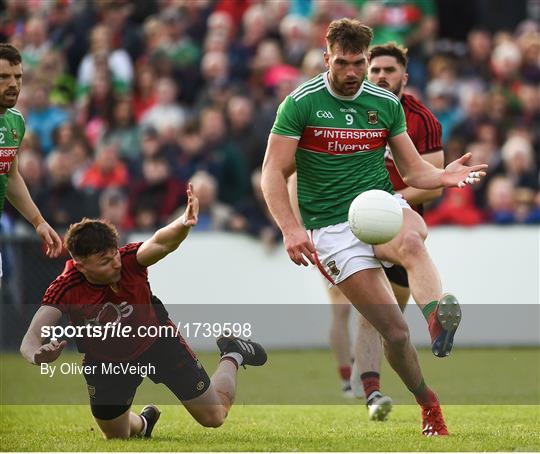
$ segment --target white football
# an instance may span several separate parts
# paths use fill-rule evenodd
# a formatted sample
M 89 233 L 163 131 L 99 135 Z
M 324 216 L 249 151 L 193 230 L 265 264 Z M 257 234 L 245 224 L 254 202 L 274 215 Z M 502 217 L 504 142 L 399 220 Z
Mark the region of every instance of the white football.
M 397 235 L 401 228 L 403 221 L 403 216 L 402 209 L 397 199 L 389 193 L 381 190 L 369 190 L 358 195 L 353 201 L 350 206 L 348 216 L 348 220 L 351 231 L 357 238 L 366 243 L 374 245 L 387 243 Z

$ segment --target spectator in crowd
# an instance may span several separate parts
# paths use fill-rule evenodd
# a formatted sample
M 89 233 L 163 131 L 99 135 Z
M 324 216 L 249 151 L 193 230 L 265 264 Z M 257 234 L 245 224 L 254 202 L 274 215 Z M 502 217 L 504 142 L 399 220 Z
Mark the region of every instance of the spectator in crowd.
M 235 95 L 229 101 L 227 105 L 227 117 L 229 128 L 229 135 L 232 146 L 240 151 L 250 173 L 261 166 L 264 157 L 264 153 L 266 146 L 266 139 L 268 131 L 263 128 L 253 128 L 253 121 L 257 120 L 253 100 L 246 96 L 240 95 Z
M 246 233 L 261 240 L 269 248 L 274 247 L 281 239 L 281 233 L 279 229 L 275 224 L 272 217 L 269 212 L 262 193 L 261 184 L 261 171 L 258 169 L 252 173 L 251 178 L 252 190 L 253 194 L 244 199 L 235 205 L 233 214 L 229 223 L 229 227 L 231 231 Z
M 198 171 L 193 176 L 190 181 L 193 186 L 193 191 L 199 199 L 199 211 L 198 222 L 194 229 L 196 232 L 215 231 L 225 230 L 226 226 L 230 223 L 232 212 L 231 207 L 218 201 L 217 197 L 218 191 L 218 181 L 211 175 L 204 171 Z M 183 213 L 185 207 L 181 207 L 176 213 Z
M 131 62 L 136 61 L 141 54 L 142 50 L 142 45 L 139 31 L 137 27 L 130 19 L 130 13 L 132 10 L 131 2 L 114 0 L 102 0 L 96 3 L 96 8 L 102 23 L 108 28 L 110 36 L 111 49 L 121 49 L 128 54 Z M 127 81 L 127 67 L 126 65 L 126 83 Z
M 47 154 L 53 149 L 53 131 L 60 125 L 69 120 L 69 116 L 68 112 L 61 108 L 55 106 L 50 103 L 49 96 L 50 93 L 47 85 L 37 82 L 34 86 L 30 88 L 32 95 L 30 99 L 30 108 L 26 120 L 27 127 L 33 131 L 38 136 L 40 145 L 43 152 Z
M 138 123 L 141 120 L 145 113 L 157 104 L 158 100 L 155 89 L 156 83 L 156 75 L 154 69 L 148 65 L 143 65 L 138 68 L 135 75 L 133 107 L 135 117 Z
M 112 76 L 116 83 L 120 84 L 129 85 L 133 79 L 133 67 L 131 59 L 128 53 L 123 49 L 113 49 L 111 31 L 109 27 L 103 24 L 98 24 L 92 30 L 90 37 L 90 52 L 83 58 L 78 71 L 78 84 L 82 87 L 86 87 L 90 85 L 95 74 L 97 61 L 105 61 L 107 67 L 111 72 Z
M 115 94 L 111 79 L 110 74 L 106 68 L 100 67 L 94 76 L 92 82 L 87 91 L 80 94 L 78 104 L 78 115 L 77 122 L 84 128 L 85 134 L 92 146 L 96 146 L 103 131 L 105 119 L 111 116 L 111 112 L 114 107 L 114 100 Z
M 38 203 L 41 208 L 43 213 L 55 229 L 64 230 L 68 228 L 70 224 L 77 222 L 84 216 L 90 217 L 94 217 L 98 214 L 95 199 L 90 195 L 76 188 L 72 183 L 73 163 L 73 158 L 69 153 L 57 151 L 53 151 L 47 158 L 47 168 L 49 181 Z
M 214 51 L 209 51 L 203 57 L 201 63 L 201 68 L 203 83 L 198 95 L 195 100 L 195 109 L 199 112 L 202 108 L 214 105 L 223 108 L 231 95 L 232 81 L 229 72 L 229 61 L 227 56 L 224 52 Z
M 475 80 L 481 82 L 484 89 L 488 87 L 491 76 L 490 60 L 492 49 L 492 37 L 490 32 L 481 28 L 474 28 L 468 33 L 467 37 L 468 51 L 460 63 L 459 69 L 462 77 Z
M 165 225 L 174 211 L 181 205 L 186 203 L 186 184 L 183 182 L 173 177 L 169 162 L 165 156 L 160 153 L 152 157 L 146 157 L 143 162 L 142 169 L 143 173 L 142 180 L 135 184 L 130 195 L 130 216 L 134 219 L 137 206 L 141 206 L 141 199 L 152 205 L 157 214 L 157 219 L 158 225 Z
M 45 185 L 45 170 L 41 153 L 32 150 L 28 150 L 19 154 L 18 159 L 19 172 L 23 178 L 33 200 L 39 200 Z
M 484 213 L 475 205 L 474 190 L 469 186 L 462 188 L 449 188 L 445 190 L 440 201 L 435 207 L 424 214 L 424 220 L 428 226 L 447 225 L 475 226 L 484 221 Z
M 530 142 L 525 136 L 515 134 L 509 137 L 502 147 L 501 151 L 505 174 L 515 187 L 524 188 L 528 188 L 534 191 L 538 191 L 538 174 L 534 159 L 532 146 Z
M 218 196 L 219 200 L 230 205 L 236 203 L 249 192 L 249 173 L 244 159 L 239 150 L 232 145 L 227 136 L 227 132 L 225 120 L 223 113 L 219 110 L 214 108 L 205 108 L 200 115 L 200 131 L 204 142 L 203 147 L 203 151 L 206 157 L 208 167 L 207 170 L 218 180 Z
M 512 224 L 516 221 L 515 204 L 515 189 L 513 183 L 508 177 L 501 175 L 493 177 L 489 183 L 488 182 L 487 194 L 488 218 L 490 222 L 497 224 Z
M 284 44 L 284 51 L 285 61 L 289 64 L 295 67 L 299 67 L 302 63 L 305 55 L 309 48 L 310 27 L 311 25 L 309 20 L 301 16 L 293 15 L 288 15 L 281 21 L 279 31 Z
M 22 54 L 23 64 L 25 71 L 31 71 L 36 69 L 44 55 L 50 50 L 50 43 L 47 39 L 47 25 L 45 20 L 38 16 L 32 16 L 26 21 L 24 33 L 24 40 L 25 44 L 21 54 Z
M 174 80 L 168 77 L 163 77 L 157 81 L 156 88 L 157 101 L 155 105 L 146 111 L 141 120 L 141 127 L 151 127 L 158 131 L 163 140 L 174 140 L 178 132 L 184 125 L 188 116 L 187 110 L 177 103 L 178 88 Z
M 93 163 L 93 149 L 84 136 L 78 135 L 70 144 L 69 152 L 72 156 L 73 160 L 73 175 L 72 179 L 76 187 L 80 187 L 81 181 L 87 170 Z
M 99 218 L 108 220 L 116 227 L 121 237 L 126 235 L 126 232 L 132 228 L 132 224 L 129 223 L 128 214 L 128 197 L 123 191 L 115 188 L 109 188 L 102 192 L 99 197 Z
M 443 146 L 447 143 L 449 138 L 452 134 L 453 130 L 459 123 L 461 119 L 459 110 L 455 103 L 456 99 L 456 91 L 444 81 L 439 79 L 433 79 L 428 85 L 426 91 L 427 91 L 428 103 L 427 103 L 441 124 L 442 128 L 442 136 Z
M 173 6 L 164 10 L 160 16 L 161 21 L 164 25 L 166 38 L 160 44 L 159 50 L 163 52 L 171 62 L 174 69 L 182 71 L 184 76 L 190 74 L 190 70 L 193 72 L 200 59 L 201 53 L 200 46 L 187 35 L 188 19 L 185 12 Z
M 110 187 L 123 188 L 127 188 L 129 175 L 126 165 L 120 160 L 117 147 L 113 144 L 106 144 L 99 147 L 96 153 L 95 160 L 87 169 L 81 177 L 80 188 L 85 188 L 97 192 Z
M 115 99 L 112 112 L 109 117 L 105 119 L 104 132 L 100 141 L 102 143 L 115 143 L 119 152 L 120 158 L 126 161 L 135 161 L 140 157 L 139 136 L 139 130 L 134 116 L 131 97 L 125 96 L 120 96 Z

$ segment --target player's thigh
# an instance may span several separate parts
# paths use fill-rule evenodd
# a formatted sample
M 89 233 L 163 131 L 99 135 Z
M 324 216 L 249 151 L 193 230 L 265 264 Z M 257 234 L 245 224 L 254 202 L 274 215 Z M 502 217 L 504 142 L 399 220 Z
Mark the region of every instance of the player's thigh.
M 391 333 L 397 330 L 407 329 L 403 316 L 398 306 L 389 283 L 381 268 L 376 269 L 366 269 L 353 274 L 339 284 L 339 287 L 359 312 L 382 334 Z
M 137 389 L 143 379 L 140 375 L 128 373 L 124 374 L 115 372 L 119 369 L 112 366 L 121 363 L 105 362 L 85 358 L 84 364 L 91 373 L 84 373 L 88 391 L 91 411 L 96 420 L 112 421 L 115 420 L 129 410 Z
M 379 260 L 375 258 L 375 254 L 372 246 L 361 241 L 352 234 L 347 222 L 332 225 L 311 231 L 311 238 L 316 250 L 316 260 L 318 269 L 326 279 L 330 286 L 336 285 L 355 273 L 365 269 L 382 267 Z
M 112 419 L 101 419 L 94 416 L 94 418 L 100 429 L 102 431 L 106 438 L 130 438 L 130 406 L 127 406 L 123 413 L 116 417 Z
M 401 260 L 399 250 L 404 240 L 410 232 L 417 232 L 423 240 L 427 237 L 427 227 L 422 217 L 415 211 L 409 208 L 403 208 L 403 224 L 397 236 L 389 242 L 381 245 L 374 246 L 375 255 L 378 259 L 401 265 Z
M 155 372 L 148 376 L 155 383 L 162 383 L 169 388 L 180 401 L 190 400 L 200 396 L 206 392 L 210 386 L 210 379 L 202 364 L 181 335 L 174 337 L 163 337 L 158 339 L 145 356 L 150 363 L 155 366 Z

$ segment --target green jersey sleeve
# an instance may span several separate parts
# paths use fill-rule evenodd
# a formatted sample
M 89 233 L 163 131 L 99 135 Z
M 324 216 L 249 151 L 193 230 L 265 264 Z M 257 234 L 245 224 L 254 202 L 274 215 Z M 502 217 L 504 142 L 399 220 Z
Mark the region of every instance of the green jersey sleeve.
M 401 103 L 396 103 L 390 103 L 390 105 L 393 110 L 393 121 L 389 128 L 389 137 L 393 137 L 399 135 L 407 130 L 406 121 L 404 111 Z
M 280 105 L 277 112 L 275 121 L 271 131 L 272 133 L 300 139 L 306 125 L 306 120 L 304 119 L 298 104 L 289 94 Z

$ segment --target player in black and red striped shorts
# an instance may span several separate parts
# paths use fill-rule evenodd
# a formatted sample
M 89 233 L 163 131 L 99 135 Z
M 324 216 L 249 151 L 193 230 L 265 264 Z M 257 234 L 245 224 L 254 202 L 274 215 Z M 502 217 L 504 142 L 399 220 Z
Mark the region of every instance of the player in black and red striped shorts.
M 40 308 L 35 315 L 21 345 L 21 352 L 26 359 L 35 364 L 47 363 L 57 360 L 67 341 L 52 339 L 43 345 L 41 335 L 42 327 L 57 325 L 62 315 L 66 315 L 73 327 L 81 327 L 83 336 L 77 339 L 77 347 L 85 354 L 83 362 L 92 413 L 105 438 L 126 438 L 137 435 L 149 437 L 160 414 L 156 406 L 147 405 L 140 414 L 129 411 L 136 391 L 146 374 L 156 383 L 163 383 L 170 389 L 199 423 L 209 427 L 218 427 L 223 423 L 234 400 L 237 370 L 241 364 L 260 366 L 266 362 L 266 353 L 259 344 L 232 337 L 222 337 L 217 341 L 222 356 L 217 370 L 211 380 L 199 360 L 183 338 L 172 330 L 162 336 L 142 336 L 150 328 L 173 324 L 161 302 L 152 294 L 148 280 L 147 267 L 154 264 L 178 248 L 188 235 L 191 227 L 197 223 L 198 201 L 190 185 L 187 191 L 188 201 L 186 210 L 182 216 L 157 232 L 147 241 L 118 247 L 118 232 L 108 221 L 85 219 L 69 228 L 64 241 L 72 259 L 67 261 L 64 271 L 47 289 Z M 109 327 L 108 336 L 95 337 L 83 330 Z M 117 327 L 113 334 L 111 327 Z

